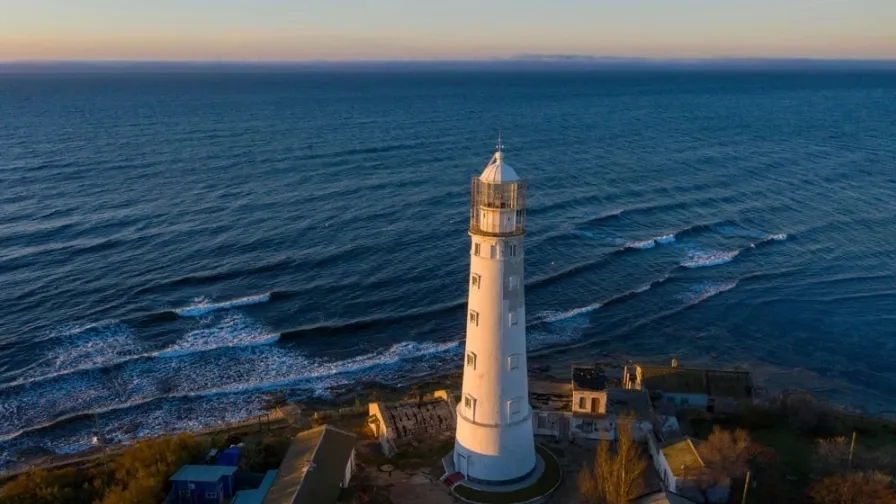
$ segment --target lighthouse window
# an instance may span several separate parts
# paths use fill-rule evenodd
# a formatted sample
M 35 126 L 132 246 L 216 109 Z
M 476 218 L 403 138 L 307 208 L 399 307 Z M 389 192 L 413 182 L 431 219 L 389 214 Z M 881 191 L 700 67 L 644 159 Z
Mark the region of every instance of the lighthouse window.
M 515 244 L 512 244 L 508 245 L 508 255 L 511 257 L 515 257 L 517 254 L 517 245 Z
M 469 315 L 469 322 L 475 325 L 478 326 L 479 320 L 479 316 L 478 312 L 470 310 Z
M 467 366 L 472 368 L 473 369 L 477 368 L 476 367 L 476 354 L 472 352 L 468 352 L 466 358 L 466 362 Z
M 511 311 L 508 315 L 508 322 L 509 326 L 516 326 L 518 322 L 518 316 L 516 311 Z
M 519 277 L 517 276 L 511 276 L 509 279 L 509 290 L 515 290 L 519 288 Z
M 511 371 L 515 370 L 519 368 L 519 362 L 520 358 L 519 354 L 513 354 L 508 357 L 508 367 L 510 371 Z
M 481 253 L 481 244 L 479 243 L 474 243 L 473 248 L 474 255 L 479 256 Z
M 481 276 L 477 274 L 473 274 L 471 277 L 471 283 L 472 287 L 479 288 L 481 284 Z
M 515 398 L 508 401 L 508 414 L 509 420 L 513 420 L 517 416 L 520 414 L 521 408 L 521 398 Z
M 469 394 L 464 396 L 464 407 L 467 412 L 467 417 L 471 419 L 475 419 L 475 411 L 476 399 Z

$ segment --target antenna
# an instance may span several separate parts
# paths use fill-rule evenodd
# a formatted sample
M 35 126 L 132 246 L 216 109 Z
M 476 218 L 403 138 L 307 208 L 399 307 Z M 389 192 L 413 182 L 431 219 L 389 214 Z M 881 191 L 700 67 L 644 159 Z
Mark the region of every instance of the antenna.
M 504 145 L 503 144 L 501 134 L 499 130 L 498 141 L 496 147 L 496 148 L 498 152 L 502 152 L 503 150 Z

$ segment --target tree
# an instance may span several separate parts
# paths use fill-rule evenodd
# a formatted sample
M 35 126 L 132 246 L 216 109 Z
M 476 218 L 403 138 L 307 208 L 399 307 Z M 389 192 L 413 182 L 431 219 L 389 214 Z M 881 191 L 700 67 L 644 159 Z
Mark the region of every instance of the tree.
M 599 444 L 596 451 L 593 466 L 583 467 L 578 476 L 579 492 L 583 502 L 589 504 L 624 504 L 643 493 L 644 487 L 642 476 L 648 462 L 643 455 L 640 446 L 634 441 L 632 433 L 633 424 L 632 420 L 619 420 L 617 424 L 617 438 L 615 442 L 604 441 Z
M 0 489 L 0 502 L 12 504 L 99 504 L 154 504 L 162 501 L 169 477 L 183 465 L 199 461 L 204 444 L 189 433 L 172 437 L 166 437 L 140 442 L 124 451 L 108 464 L 98 464 L 47 470 L 35 470 L 18 477 Z
M 830 474 L 847 471 L 848 467 L 850 446 L 849 441 L 846 437 L 840 436 L 838 437 L 817 440 L 813 464 L 818 472 L 822 474 Z
M 809 490 L 810 497 L 818 504 L 896 504 L 896 493 L 892 488 L 889 477 L 884 474 L 876 472 L 854 472 L 850 473 L 832 475 L 812 484 Z
M 743 429 L 732 431 L 715 426 L 707 440 L 700 443 L 696 449 L 707 469 L 725 478 L 736 478 L 744 476 L 749 469 L 749 463 L 760 451 L 758 446 L 753 443 L 747 431 Z
M 691 479 L 706 499 L 710 489 L 721 486 L 729 485 L 732 480 L 744 477 L 749 469 L 751 461 L 764 452 L 760 446 L 753 443 L 747 431 L 743 429 L 732 431 L 715 426 L 708 439 L 696 445 L 697 452 L 704 465 L 702 469 L 695 471 Z

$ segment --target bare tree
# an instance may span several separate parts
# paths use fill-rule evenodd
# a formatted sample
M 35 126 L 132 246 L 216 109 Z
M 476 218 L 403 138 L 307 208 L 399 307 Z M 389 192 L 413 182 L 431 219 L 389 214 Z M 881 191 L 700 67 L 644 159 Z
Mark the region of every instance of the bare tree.
M 617 424 L 617 438 L 615 442 L 600 442 L 596 451 L 593 466 L 583 467 L 578 476 L 579 492 L 583 502 L 587 504 L 624 504 L 643 493 L 644 487 L 642 476 L 647 464 L 640 447 L 634 440 L 632 434 L 633 424 L 632 420 L 619 420 Z
M 896 493 L 893 489 L 888 476 L 877 472 L 855 472 L 851 473 L 831 475 L 817 482 L 813 483 L 809 490 L 809 496 L 818 504 L 896 504 Z
M 763 448 L 751 441 L 748 431 L 741 429 L 733 431 L 722 429 L 716 425 L 707 440 L 700 443 L 696 446 L 699 455 L 704 464 L 703 468 L 695 472 L 691 479 L 695 482 L 697 487 L 706 498 L 710 489 L 729 484 L 731 480 L 744 477 L 749 469 L 751 460 L 765 454 Z
M 813 460 L 813 464 L 818 472 L 822 474 L 832 474 L 846 471 L 849 469 L 848 465 L 850 446 L 847 437 L 839 436 L 838 437 L 822 439 L 817 440 Z

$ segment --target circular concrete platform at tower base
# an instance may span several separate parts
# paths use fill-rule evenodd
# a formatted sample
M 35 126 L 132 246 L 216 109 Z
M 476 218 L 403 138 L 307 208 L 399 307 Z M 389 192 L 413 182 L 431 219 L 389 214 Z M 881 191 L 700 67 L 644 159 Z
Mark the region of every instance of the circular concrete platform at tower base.
M 505 486 L 492 486 L 473 483 L 464 480 L 453 487 L 452 492 L 463 501 L 474 504 L 535 504 L 542 501 L 558 487 L 562 479 L 562 473 L 560 463 L 554 454 L 544 446 L 536 445 L 537 464 L 536 469 L 530 477 L 523 481 Z

